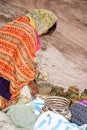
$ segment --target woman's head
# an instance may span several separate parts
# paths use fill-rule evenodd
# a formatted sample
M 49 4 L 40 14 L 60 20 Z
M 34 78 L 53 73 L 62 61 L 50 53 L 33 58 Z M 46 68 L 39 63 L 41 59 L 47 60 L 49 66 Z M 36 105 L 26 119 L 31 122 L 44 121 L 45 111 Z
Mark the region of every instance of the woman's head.
M 33 18 L 35 22 L 36 28 L 37 31 L 39 35 L 50 34 L 56 29 L 57 21 L 57 17 L 54 15 L 55 14 L 50 11 L 43 9 L 37 9 L 32 11 L 31 11 L 25 16 L 29 17 L 29 16 Z
M 55 31 L 57 26 L 57 22 L 54 22 L 56 23 L 45 32 L 42 34 L 40 35 L 50 35 Z

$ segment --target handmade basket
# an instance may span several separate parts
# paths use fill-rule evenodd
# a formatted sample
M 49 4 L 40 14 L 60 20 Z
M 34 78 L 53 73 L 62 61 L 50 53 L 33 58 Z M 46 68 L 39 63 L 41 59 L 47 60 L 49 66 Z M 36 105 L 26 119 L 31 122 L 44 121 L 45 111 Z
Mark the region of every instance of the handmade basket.
M 62 115 L 69 120 L 71 119 L 71 114 L 69 110 L 69 101 L 65 98 L 57 96 L 49 96 L 45 98 L 45 107 L 42 109 L 46 111 L 46 110 L 50 110 L 56 113 L 58 113 Z

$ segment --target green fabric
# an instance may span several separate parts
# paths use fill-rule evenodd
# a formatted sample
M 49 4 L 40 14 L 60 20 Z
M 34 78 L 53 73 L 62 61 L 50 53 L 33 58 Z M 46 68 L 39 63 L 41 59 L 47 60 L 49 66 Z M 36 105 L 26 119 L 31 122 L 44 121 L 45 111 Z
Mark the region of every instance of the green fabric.
M 87 127 L 84 129 L 87 130 Z
M 44 9 L 36 9 L 31 11 L 25 16 L 30 17 L 32 17 L 35 22 L 37 32 L 39 33 L 37 34 L 43 34 L 44 33 L 55 24 L 56 21 L 57 23 L 57 18 L 55 14 L 52 12 L 48 10 Z
M 11 119 L 14 125 L 18 126 L 16 127 L 21 127 L 26 128 L 30 130 L 33 130 L 34 125 L 37 119 L 36 115 L 34 113 L 34 107 L 32 102 L 26 105 L 27 104 L 18 104 L 13 106 L 8 110 L 7 114 Z

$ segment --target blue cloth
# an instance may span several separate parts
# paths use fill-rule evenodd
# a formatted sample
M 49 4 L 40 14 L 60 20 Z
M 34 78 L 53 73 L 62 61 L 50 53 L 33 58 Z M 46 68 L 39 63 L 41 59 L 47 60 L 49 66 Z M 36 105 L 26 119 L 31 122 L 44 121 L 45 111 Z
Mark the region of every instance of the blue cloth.
M 48 111 L 44 112 L 44 113 L 40 115 L 35 124 L 34 129 L 35 130 L 81 130 L 81 128 L 77 125 L 73 123 L 70 122 L 61 115 L 50 111 Z
M 39 115 L 42 109 L 42 108 L 45 104 L 44 100 L 41 99 L 37 97 L 37 99 L 36 97 L 33 101 L 35 109 L 35 114 L 38 115 Z
M 10 89 L 10 81 L 7 80 L 2 77 L 0 77 L 0 95 L 5 98 L 9 100 L 11 96 Z

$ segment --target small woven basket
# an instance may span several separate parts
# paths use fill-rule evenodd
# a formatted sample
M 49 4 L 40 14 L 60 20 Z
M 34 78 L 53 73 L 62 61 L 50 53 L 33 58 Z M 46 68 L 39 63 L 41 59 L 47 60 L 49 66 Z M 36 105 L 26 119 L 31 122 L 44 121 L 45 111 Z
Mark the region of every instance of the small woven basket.
M 69 100 L 68 100 L 65 98 L 57 96 L 49 96 L 45 98 L 45 108 L 42 109 L 46 110 L 50 110 L 56 113 L 58 113 L 62 115 L 69 120 L 71 119 L 71 114 L 69 110 Z

